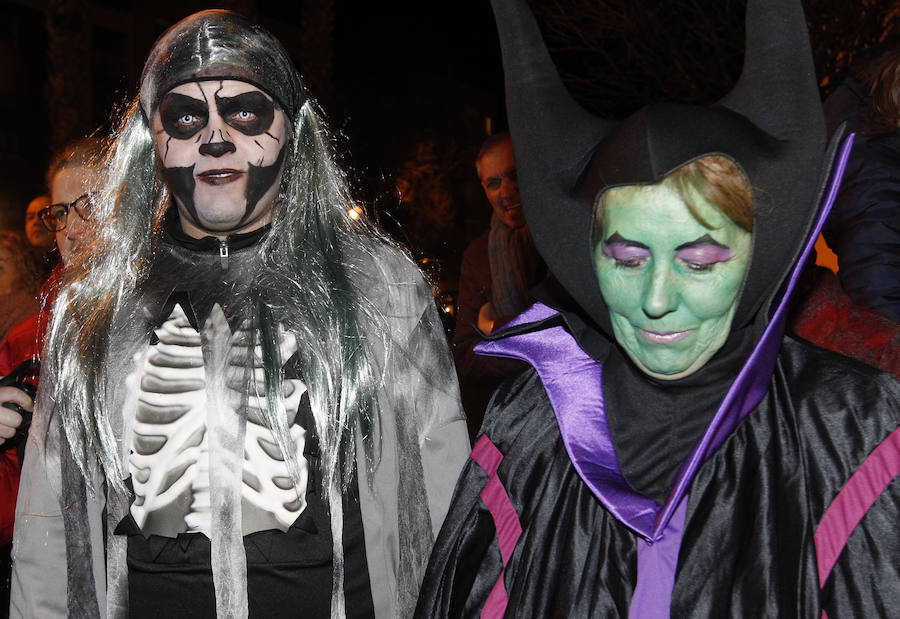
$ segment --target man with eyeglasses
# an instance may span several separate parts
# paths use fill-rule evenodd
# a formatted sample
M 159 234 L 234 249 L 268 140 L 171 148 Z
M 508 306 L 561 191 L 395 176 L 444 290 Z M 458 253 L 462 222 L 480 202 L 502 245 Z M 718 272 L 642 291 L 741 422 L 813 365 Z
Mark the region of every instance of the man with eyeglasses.
M 90 194 L 84 193 L 74 199 L 75 200 L 55 202 L 40 211 L 39 216 L 43 225 L 55 234 L 56 243 L 64 264 L 70 260 L 80 238 L 85 222 L 89 220 Z M 54 190 L 54 194 L 64 196 L 63 201 L 79 190 L 77 175 L 80 173 L 78 168 L 59 174 L 55 183 L 59 187 Z
M 50 204 L 38 212 L 38 218 L 47 231 L 54 234 L 62 261 L 41 288 L 43 311 L 31 316 L 11 329 L 0 345 L 0 376 L 6 376 L 27 359 L 39 359 L 50 311 L 53 305 L 62 271 L 71 262 L 88 218 L 88 189 L 96 179 L 98 160 L 104 147 L 103 139 L 89 138 L 69 144 L 56 153 L 47 171 L 46 179 L 51 191 Z M 0 407 L 0 438 L 11 439 L 22 422 L 22 417 L 12 406 Z M 0 387 L 0 402 L 12 403 L 29 413 L 32 409 L 32 400 L 27 394 L 14 387 Z M 0 532 L 4 526 L 0 515 Z
M 46 176 L 51 195 L 34 214 L 37 223 L 51 238 L 55 237 L 61 260 L 42 287 L 40 295 L 43 308 L 11 329 L 0 345 L 0 376 L 6 377 L 20 368 L 24 370 L 23 362 L 40 359 L 47 325 L 63 269 L 72 263 L 73 257 L 88 218 L 88 188 L 92 186 L 97 174 L 97 162 L 104 146 L 103 140 L 90 138 L 67 145 L 54 156 Z M 30 419 L 32 400 L 30 395 L 16 386 L 2 386 L 0 393 L 0 439 L 13 439 L 2 445 L 0 451 L 0 603 L 4 603 L 9 594 L 9 545 L 13 532 L 15 507 L 19 485 L 21 462 L 28 425 L 23 419 Z M 38 377 L 34 369 L 28 369 L 21 378 L 35 385 Z M 33 231 L 28 227 L 30 239 Z
M 40 211 L 50 204 L 50 197 L 47 195 L 41 195 L 31 200 L 27 206 L 25 217 L 25 232 L 29 245 L 40 250 L 46 250 L 50 249 L 54 241 L 53 234 L 47 230 L 41 222 L 39 216 Z

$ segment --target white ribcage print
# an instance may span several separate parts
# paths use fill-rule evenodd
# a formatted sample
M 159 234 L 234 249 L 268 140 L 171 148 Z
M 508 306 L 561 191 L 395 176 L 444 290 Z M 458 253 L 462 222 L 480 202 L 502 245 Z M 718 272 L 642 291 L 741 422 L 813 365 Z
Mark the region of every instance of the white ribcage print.
M 299 485 L 304 491 L 299 493 L 290 476 L 281 452 L 265 419 L 266 400 L 263 369 L 257 367 L 254 372 L 248 403 L 248 422 L 246 426 L 242 496 L 244 504 L 244 534 L 265 528 L 278 528 L 286 531 L 306 506 L 305 491 L 308 479 L 308 465 L 302 453 L 305 442 L 306 431 L 294 421 L 307 386 L 300 379 L 288 379 L 283 381 L 283 399 L 291 438 L 294 444 L 299 472 Z M 290 359 L 297 350 L 296 339 L 290 334 L 280 332 L 280 353 L 283 360 Z M 249 336 L 245 324 L 235 338 L 236 344 L 246 343 Z M 235 345 L 235 360 L 249 359 L 245 349 Z M 261 350 L 257 344 L 253 353 L 258 367 L 261 362 Z M 275 519 L 266 526 L 265 520 Z M 261 514 L 269 515 L 260 519 Z
M 159 342 L 149 350 L 141 374 L 130 461 L 130 466 L 136 498 L 130 511 L 144 533 L 173 537 L 182 532 L 198 531 L 210 534 L 210 502 L 208 422 L 206 379 L 201 335 L 189 323 L 181 307 L 176 305 L 171 315 L 156 332 Z M 303 509 L 308 467 L 302 455 L 306 431 L 299 425 L 289 426 L 300 470 L 300 492 L 293 484 L 279 448 L 264 419 L 265 402 L 262 369 L 254 372 L 257 396 L 251 383 L 246 429 L 242 494 L 245 518 L 244 534 L 264 528 L 287 529 Z M 299 380 L 284 380 L 284 402 L 289 424 L 293 423 L 306 386 Z M 247 359 L 247 332 L 243 329 L 234 335 L 235 344 L 229 354 L 230 365 L 237 366 Z M 293 337 L 282 335 L 282 359 L 288 359 L 297 348 Z M 227 399 L 238 405 L 249 384 L 228 384 L 234 397 Z

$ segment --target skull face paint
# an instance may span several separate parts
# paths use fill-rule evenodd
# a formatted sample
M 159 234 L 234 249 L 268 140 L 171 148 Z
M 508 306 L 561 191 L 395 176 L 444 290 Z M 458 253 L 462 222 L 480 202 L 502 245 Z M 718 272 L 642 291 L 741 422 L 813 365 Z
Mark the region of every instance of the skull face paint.
M 728 336 L 750 256 L 751 234 L 744 230 L 695 192 L 695 210 L 708 226 L 696 220 L 678 193 L 665 184 L 613 188 L 604 196 L 602 216 L 603 234 L 595 249 L 595 267 L 601 291 L 609 309 L 615 338 L 631 359 L 645 373 L 658 379 L 671 380 L 690 375 L 701 368 L 724 344 Z
M 222 237 L 235 232 L 246 232 L 259 228 L 270 220 L 272 207 L 277 196 L 289 129 L 287 118 L 268 94 L 246 82 L 228 79 L 191 82 L 174 87 L 163 97 L 153 120 L 154 141 L 186 233 L 198 237 L 209 235 Z

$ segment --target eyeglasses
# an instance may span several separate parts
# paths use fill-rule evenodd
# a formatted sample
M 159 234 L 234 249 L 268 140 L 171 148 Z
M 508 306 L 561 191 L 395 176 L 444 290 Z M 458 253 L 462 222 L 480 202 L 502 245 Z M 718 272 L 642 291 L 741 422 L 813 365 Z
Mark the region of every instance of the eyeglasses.
M 64 203 L 52 204 L 40 211 L 38 215 L 46 228 L 52 232 L 61 231 L 66 228 L 68 221 L 68 216 L 70 209 L 74 208 L 77 214 L 85 221 L 90 221 L 89 213 L 90 203 L 90 194 L 84 194 L 69 203 Z

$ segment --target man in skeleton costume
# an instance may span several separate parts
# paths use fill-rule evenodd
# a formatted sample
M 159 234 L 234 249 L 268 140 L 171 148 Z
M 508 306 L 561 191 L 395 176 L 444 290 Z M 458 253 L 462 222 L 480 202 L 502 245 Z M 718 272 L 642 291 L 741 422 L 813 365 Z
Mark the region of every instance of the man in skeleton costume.
M 524 360 L 533 367 L 497 390 L 435 546 L 416 611 L 420 617 L 808 617 L 894 617 L 900 604 L 900 384 L 890 375 L 784 334 L 787 302 L 835 195 L 852 141 L 838 138 L 827 146 L 804 16 L 798 0 L 749 0 L 744 71 L 734 88 L 713 107 L 656 103 L 617 124 L 595 117 L 573 102 L 558 76 L 525 0 L 493 0 L 502 45 L 510 123 L 525 213 L 539 252 L 578 306 L 553 308 L 536 303 L 480 348 L 484 353 Z
M 126 114 L 107 160 L 105 186 L 93 197 L 95 225 L 55 307 L 17 510 L 12 615 L 28 617 L 244 617 L 399 617 L 411 614 L 426 559 L 468 447 L 453 366 L 429 289 L 410 261 L 377 233 L 348 218 L 348 189 L 330 154 L 328 138 L 284 49 L 268 32 L 227 11 L 207 11 L 186 18 L 160 37 L 145 66 L 139 97 Z

